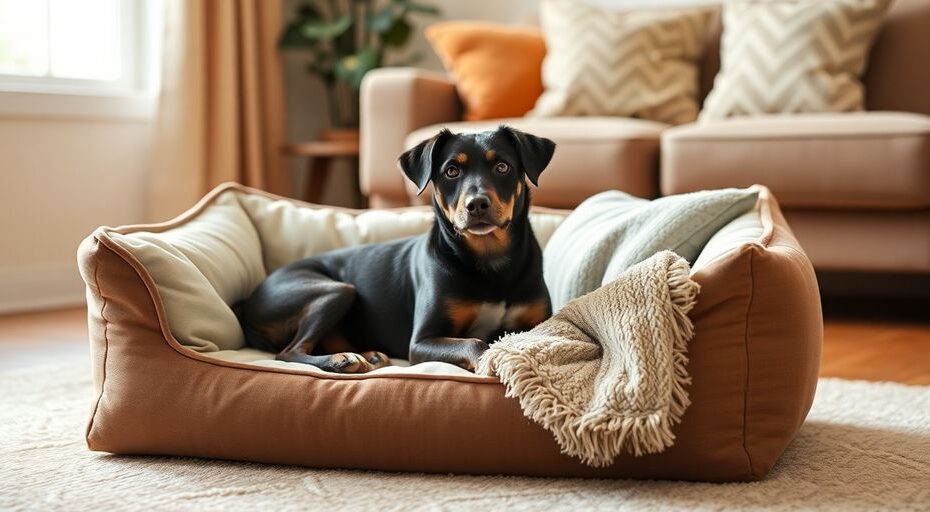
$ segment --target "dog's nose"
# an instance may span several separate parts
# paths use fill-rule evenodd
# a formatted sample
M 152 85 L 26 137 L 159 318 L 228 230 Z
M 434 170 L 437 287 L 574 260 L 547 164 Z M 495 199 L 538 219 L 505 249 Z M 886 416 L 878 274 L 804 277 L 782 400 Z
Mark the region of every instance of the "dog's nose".
M 490 199 L 486 195 L 478 194 L 467 199 L 466 203 L 466 207 L 469 213 L 474 214 L 478 214 L 482 213 L 490 207 Z

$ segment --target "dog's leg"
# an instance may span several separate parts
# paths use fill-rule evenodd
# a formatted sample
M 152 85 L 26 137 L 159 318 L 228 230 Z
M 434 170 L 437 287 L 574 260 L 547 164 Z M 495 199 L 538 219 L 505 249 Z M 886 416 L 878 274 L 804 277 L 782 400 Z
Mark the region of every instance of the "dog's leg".
M 471 371 L 475 370 L 479 358 L 490 346 L 480 339 L 472 338 L 433 337 L 417 340 L 410 345 L 410 363 L 415 364 L 422 362 L 433 361 L 445 362 L 456 365 Z
M 350 284 L 334 280 L 324 274 L 306 268 L 296 267 L 283 272 L 274 274 L 261 284 L 241 309 L 241 320 L 250 345 L 270 351 L 277 351 L 276 360 L 309 364 L 328 371 L 343 373 L 362 373 L 389 364 L 389 359 L 384 354 L 376 353 L 356 354 L 348 344 L 337 353 L 325 355 L 314 355 L 313 351 L 321 341 L 328 337 L 352 306 L 355 298 L 355 288 Z
M 318 343 L 330 334 L 352 305 L 356 292 L 352 285 L 333 280 L 320 275 L 303 288 L 304 305 L 298 313 L 297 328 L 290 343 L 277 354 L 276 359 L 291 362 L 298 362 L 313 365 L 325 370 L 341 373 L 363 373 L 373 369 L 373 365 L 362 356 L 351 352 L 343 352 L 325 355 L 312 355 Z

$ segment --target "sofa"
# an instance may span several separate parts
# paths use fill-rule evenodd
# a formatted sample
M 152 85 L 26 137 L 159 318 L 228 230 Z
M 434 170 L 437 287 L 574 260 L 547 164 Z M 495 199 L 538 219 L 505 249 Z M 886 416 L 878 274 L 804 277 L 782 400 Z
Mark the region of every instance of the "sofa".
M 895 0 L 872 50 L 864 81 L 866 89 L 866 112 L 748 117 L 675 126 L 633 118 L 524 118 L 461 122 L 461 107 L 453 78 L 447 74 L 411 68 L 385 68 L 368 73 L 362 85 L 360 180 L 362 190 L 374 208 L 426 202 L 430 195 L 417 196 L 395 165 L 398 154 L 444 127 L 463 131 L 480 130 L 504 123 L 555 140 L 559 147 L 534 196 L 537 205 L 569 209 L 596 192 L 614 188 L 647 198 L 713 188 L 744 187 L 758 182 L 770 188 L 779 200 L 788 221 L 818 271 L 930 274 L 930 0 Z M 710 90 L 719 66 L 720 17 L 708 37 L 701 68 L 702 97 Z

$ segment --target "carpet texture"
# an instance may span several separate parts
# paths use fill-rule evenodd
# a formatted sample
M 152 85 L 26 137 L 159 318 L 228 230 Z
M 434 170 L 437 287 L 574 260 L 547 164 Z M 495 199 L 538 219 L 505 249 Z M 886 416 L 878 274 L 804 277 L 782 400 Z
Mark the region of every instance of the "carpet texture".
M 404 474 L 352 471 L 323 471 L 301 468 L 183 458 L 117 456 L 88 452 L 82 439 L 91 399 L 91 387 L 87 368 L 71 366 L 0 372 L 0 510 L 369 510 L 555 510 L 926 510 L 930 501 L 930 388 L 823 379 L 809 419 L 770 476 L 763 482 L 744 484 L 709 484 L 649 481 L 550 479 Z

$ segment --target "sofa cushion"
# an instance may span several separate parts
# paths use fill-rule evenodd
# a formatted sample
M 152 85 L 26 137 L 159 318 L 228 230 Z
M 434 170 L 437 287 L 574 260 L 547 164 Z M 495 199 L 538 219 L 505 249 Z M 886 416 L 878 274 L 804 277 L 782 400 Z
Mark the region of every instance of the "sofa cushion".
M 721 42 L 721 67 L 699 117 L 702 121 L 737 116 L 771 113 L 826 112 L 860 111 L 864 109 L 864 92 L 860 78 L 865 68 L 869 50 L 891 0 L 834 0 L 827 2 L 816 0 L 732 0 L 725 3 L 723 9 L 723 32 Z
M 580 118 L 514 118 L 489 121 L 453 123 L 427 126 L 412 132 L 406 139 L 406 149 L 438 133 L 444 126 L 455 132 L 475 132 L 493 129 L 503 123 L 520 130 L 552 139 L 557 145 L 552 161 L 540 179 L 540 186 L 533 194 L 533 204 L 561 208 L 572 207 L 597 192 L 614 189 L 621 190 L 639 197 L 652 198 L 658 194 L 658 163 L 660 134 L 668 125 L 651 121 L 627 118 L 584 117 Z M 408 191 L 412 198 L 416 193 L 416 187 L 408 183 Z
M 713 11 L 706 8 L 676 9 L 627 9 L 603 8 L 573 1 L 548 0 L 540 3 L 540 20 L 546 42 L 547 53 L 542 68 L 542 78 L 545 90 L 531 113 L 537 116 L 615 116 L 634 117 L 675 124 L 690 122 L 696 119 L 698 110 L 698 62 L 703 52 L 703 42 L 707 24 Z
M 902 209 L 930 207 L 930 117 L 918 114 L 883 112 L 754 117 L 675 127 L 662 135 L 662 159 L 661 190 L 666 195 L 713 188 L 744 187 L 757 183 L 770 187 L 785 207 Z

